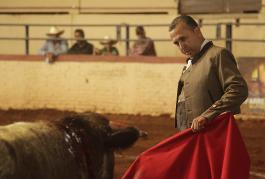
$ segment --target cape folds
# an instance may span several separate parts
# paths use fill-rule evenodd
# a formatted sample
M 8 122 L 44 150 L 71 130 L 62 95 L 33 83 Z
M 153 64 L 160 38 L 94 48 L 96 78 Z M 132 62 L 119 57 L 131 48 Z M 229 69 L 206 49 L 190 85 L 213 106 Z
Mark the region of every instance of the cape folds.
M 250 159 L 241 135 L 234 118 L 230 113 L 226 113 L 219 116 L 209 123 L 204 130 L 194 134 L 190 128 L 173 136 L 152 147 L 138 156 L 137 158 L 128 169 L 122 178 L 123 179 L 249 179 Z

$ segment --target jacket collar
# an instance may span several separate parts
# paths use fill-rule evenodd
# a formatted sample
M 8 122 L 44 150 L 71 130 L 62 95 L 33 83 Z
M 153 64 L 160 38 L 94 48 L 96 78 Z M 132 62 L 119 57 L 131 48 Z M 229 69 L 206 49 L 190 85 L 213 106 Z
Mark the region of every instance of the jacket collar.
M 213 42 L 211 41 L 210 41 L 206 43 L 203 47 L 198 54 L 196 54 L 192 59 L 188 58 L 186 61 L 187 63 L 190 59 L 193 65 L 194 64 L 203 56 L 201 55 L 204 55 L 207 50 L 213 46 Z

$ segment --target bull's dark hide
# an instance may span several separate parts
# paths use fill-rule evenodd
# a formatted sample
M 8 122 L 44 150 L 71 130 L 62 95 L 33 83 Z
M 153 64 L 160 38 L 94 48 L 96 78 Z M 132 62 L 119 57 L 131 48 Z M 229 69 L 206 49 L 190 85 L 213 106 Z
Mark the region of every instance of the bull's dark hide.
M 139 134 L 135 128 L 127 128 L 123 130 L 114 132 L 109 125 L 109 121 L 101 115 L 90 113 L 90 114 L 67 117 L 55 123 L 41 122 L 36 122 L 32 123 L 26 122 L 20 122 L 5 126 L 0 127 L 0 178 L 3 179 L 109 179 L 113 178 L 114 158 L 113 150 L 120 147 L 125 148 L 131 145 L 138 138 Z

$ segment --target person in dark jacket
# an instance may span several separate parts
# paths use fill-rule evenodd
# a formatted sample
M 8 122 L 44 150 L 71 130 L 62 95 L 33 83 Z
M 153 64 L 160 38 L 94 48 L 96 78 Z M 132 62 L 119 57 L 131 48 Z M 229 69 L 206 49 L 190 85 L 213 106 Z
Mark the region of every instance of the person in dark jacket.
M 76 43 L 68 50 L 68 54 L 87 54 L 89 55 L 93 54 L 94 48 L 94 46 L 90 43 L 85 40 L 85 34 L 83 30 L 81 29 L 76 29 L 74 35 L 75 35 Z

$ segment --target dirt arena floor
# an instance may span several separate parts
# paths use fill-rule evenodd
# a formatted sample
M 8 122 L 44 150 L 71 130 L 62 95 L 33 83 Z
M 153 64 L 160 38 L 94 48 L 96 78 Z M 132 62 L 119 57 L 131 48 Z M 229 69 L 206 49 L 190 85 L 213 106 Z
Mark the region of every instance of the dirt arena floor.
M 150 147 L 162 140 L 172 135 L 177 132 L 174 128 L 174 123 L 173 119 L 166 115 L 164 115 L 157 117 L 145 116 L 131 115 L 127 115 L 105 114 L 110 120 L 117 122 L 135 126 L 139 128 L 148 132 L 148 136 L 139 140 L 133 147 L 127 150 L 123 151 L 117 151 L 115 155 L 116 159 L 115 172 L 115 179 L 120 179 L 122 175 L 136 156 Z M 250 179 L 254 179 L 265 178 L 265 118 L 255 118 L 251 117 L 251 120 L 244 120 L 249 118 L 245 116 L 243 121 L 240 117 L 237 121 L 239 127 L 250 155 L 251 161 L 251 175 Z M 9 124 L 18 121 L 53 120 L 55 120 L 74 113 L 73 112 L 52 110 L 46 109 L 44 110 L 7 110 L 9 111 L 0 110 L 0 124 L 3 125 Z

